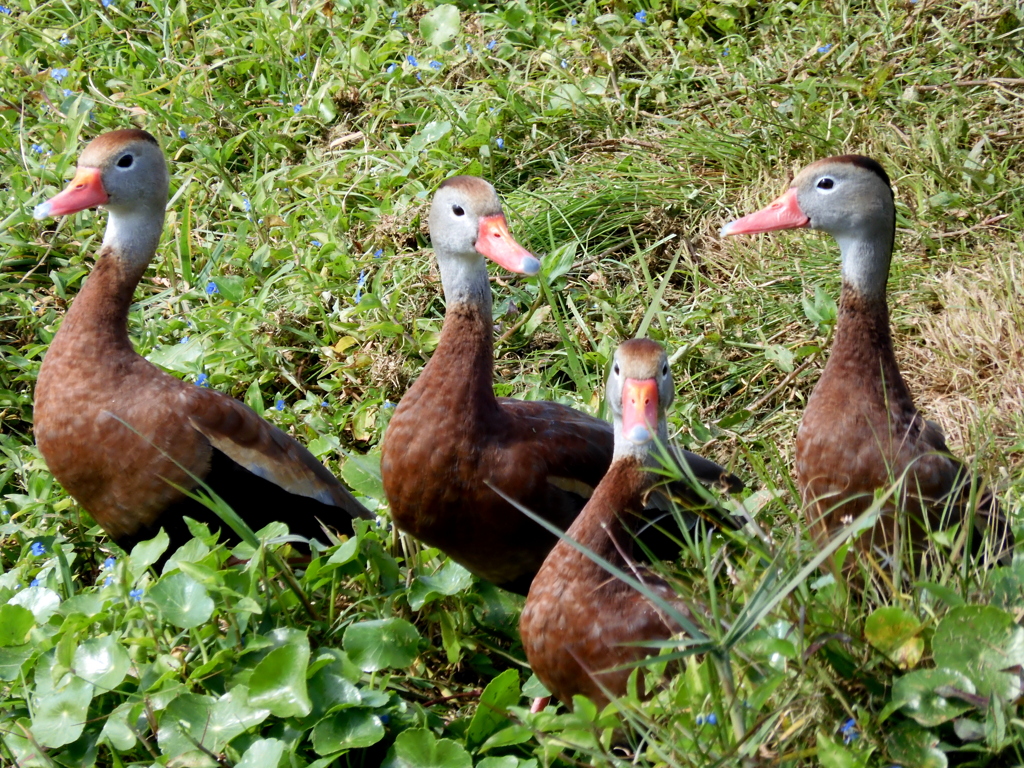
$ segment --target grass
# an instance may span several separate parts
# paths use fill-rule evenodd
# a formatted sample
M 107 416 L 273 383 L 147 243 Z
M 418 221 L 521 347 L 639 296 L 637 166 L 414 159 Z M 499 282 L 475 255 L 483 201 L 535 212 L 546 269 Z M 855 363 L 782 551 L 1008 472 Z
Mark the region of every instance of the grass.
M 897 185 L 898 239 L 889 290 L 899 360 L 920 408 L 945 426 L 951 447 L 989 479 L 1014 522 L 1023 507 L 1021 232 L 1024 227 L 1022 11 L 1001 2 L 652 2 L 641 6 L 307 2 L 72 3 L 11 1 L 0 18 L 0 264 L 0 614 L 0 755 L 15 765 L 231 764 L 348 765 L 730 765 L 1008 765 L 1021 760 L 1020 683 L 1003 670 L 1021 663 L 1022 566 L 982 569 L 957 557 L 955 536 L 937 537 L 934 568 L 898 591 L 879 581 L 859 596 L 807 566 L 817 552 L 804 529 L 791 473 L 795 426 L 827 354 L 839 278 L 835 244 L 806 232 L 722 243 L 717 228 L 779 194 L 791 173 L 814 158 L 853 150 L 880 158 Z M 444 309 L 423 216 L 433 187 L 453 172 L 484 174 L 502 192 L 514 235 L 543 258 L 540 281 L 500 277 L 495 283 L 498 394 L 555 399 L 598 413 L 606 365 L 617 342 L 643 329 L 669 346 L 679 394 L 670 420 L 679 442 L 727 464 L 752 486 L 744 501 L 770 539 L 770 551 L 720 542 L 687 550 L 678 575 L 680 593 L 702 607 L 713 653 L 683 656 L 680 671 L 655 698 L 601 714 L 586 705 L 529 716 L 525 697 L 535 692 L 514 628 L 520 604 L 384 525 L 372 525 L 294 574 L 308 607 L 288 587 L 280 564 L 258 552 L 247 568 L 225 567 L 228 553 L 200 535 L 160 575 L 148 570 L 158 543 L 127 555 L 114 548 L 48 475 L 31 438 L 32 388 L 42 355 L 89 270 L 105 217 L 91 212 L 60 223 L 31 221 L 32 206 L 64 184 L 86 139 L 127 124 L 149 129 L 168 151 L 174 179 L 162 249 L 139 289 L 129 323 L 138 350 L 174 373 L 241 398 L 305 443 L 387 519 L 373 460 L 392 408 L 435 347 Z

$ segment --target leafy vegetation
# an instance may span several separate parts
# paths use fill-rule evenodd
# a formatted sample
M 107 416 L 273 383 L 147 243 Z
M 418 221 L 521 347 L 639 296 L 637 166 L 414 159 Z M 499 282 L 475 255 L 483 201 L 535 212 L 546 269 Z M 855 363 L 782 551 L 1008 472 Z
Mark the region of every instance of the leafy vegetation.
M 904 581 L 863 561 L 863 594 L 816 568 L 842 551 L 817 551 L 804 529 L 789 469 L 796 424 L 827 351 L 838 289 L 837 249 L 809 233 L 723 244 L 715 234 L 722 222 L 774 198 L 793 169 L 822 156 L 854 150 L 880 158 L 897 184 L 898 242 L 889 291 L 899 358 L 921 408 L 944 425 L 955 450 L 991 481 L 1008 516 L 1019 521 L 1024 493 L 1024 321 L 1019 234 L 1024 226 L 1024 60 L 1020 55 L 1024 11 L 1011 2 L 785 2 L 656 0 L 644 4 L 323 2 L 104 0 L 99 3 L 5 1 L 0 10 L 0 245 L 0 490 L 0 760 L 19 765 L 452 766 L 806 764 L 919 766 L 1017 764 L 1024 756 L 1020 669 L 1024 666 L 1024 561 L 994 568 L 962 556 L 960 531 L 936 535 L 935 555 Z M 598 713 L 589 703 L 530 715 L 526 697 L 537 694 L 515 633 L 520 603 L 389 527 L 374 457 L 392 408 L 435 346 L 444 308 L 422 217 L 433 187 L 453 172 L 485 175 L 500 188 L 515 236 L 543 258 L 540 279 L 497 277 L 497 391 L 598 411 L 605 367 L 617 342 L 643 331 L 670 347 L 680 394 L 670 419 L 680 442 L 719 460 L 750 481 L 743 503 L 766 536 L 688 546 L 675 574 L 707 637 L 696 649 L 682 641 L 642 674 L 658 675 L 675 655 L 680 671 L 654 698 Z M 32 206 L 64 184 L 86 139 L 133 124 L 159 137 L 175 175 L 163 246 L 137 294 L 130 327 L 138 350 L 177 375 L 237 396 L 308 445 L 382 516 L 293 572 L 268 547 L 244 544 L 229 553 L 203 530 L 155 573 L 165 539 L 121 553 L 51 479 L 32 442 L 31 391 L 42 355 L 88 271 L 105 217 L 92 211 L 59 223 L 31 221 Z

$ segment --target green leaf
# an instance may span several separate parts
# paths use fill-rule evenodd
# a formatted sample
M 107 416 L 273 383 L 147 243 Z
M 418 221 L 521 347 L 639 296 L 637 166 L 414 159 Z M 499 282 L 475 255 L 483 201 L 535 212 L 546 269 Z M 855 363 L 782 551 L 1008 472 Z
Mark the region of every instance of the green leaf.
M 38 651 L 39 647 L 35 644 L 30 643 L 19 647 L 0 648 L 0 680 L 9 681 L 15 680 L 20 676 L 22 665 Z
M 148 597 L 160 610 L 165 619 L 179 628 L 189 628 L 197 626 L 209 620 L 213 613 L 214 603 L 204 586 L 183 572 L 177 572 L 160 579 L 150 591 Z
M 409 593 L 409 605 L 414 610 L 419 610 L 426 604 L 438 597 L 455 595 L 469 588 L 473 582 L 472 574 L 459 564 L 449 560 L 435 574 L 420 576 L 415 580 Z
M 343 636 L 343 647 L 353 663 L 366 672 L 377 671 L 388 667 L 401 668 L 409 666 L 418 655 L 420 636 L 416 627 L 409 622 L 398 618 L 366 621 L 350 625 Z
M 460 33 L 460 15 L 457 7 L 449 4 L 441 4 L 420 18 L 419 29 L 421 37 L 431 45 L 442 46 Z
M 11 605 L 28 609 L 32 614 L 37 625 L 44 625 L 57 611 L 60 604 L 60 596 L 54 591 L 45 587 L 28 587 L 15 595 L 7 602 Z
M 204 744 L 215 751 L 219 751 L 238 735 L 262 723 L 271 713 L 269 709 L 254 706 L 249 697 L 249 689 L 243 685 L 237 685 L 218 699 L 210 711 Z
M 124 680 L 131 663 L 128 653 L 115 637 L 108 635 L 87 640 L 76 648 L 73 659 L 73 671 L 80 677 L 92 684 L 101 692 L 109 691 L 115 688 Z
M 43 696 L 37 700 L 32 720 L 32 732 L 40 745 L 53 748 L 68 744 L 78 739 L 85 727 L 87 711 L 93 695 L 93 686 L 82 678 L 72 676 L 66 685 Z
M 341 470 L 341 478 L 354 493 L 361 496 L 383 500 L 384 496 L 380 467 L 380 454 L 378 452 L 364 455 L 352 455 L 347 458 Z
M 312 733 L 313 748 L 319 755 L 327 755 L 344 750 L 369 747 L 383 739 L 385 731 L 382 721 L 377 715 L 367 709 L 346 709 L 329 716 L 316 725 Z
M 920 670 L 906 674 L 895 681 L 892 692 L 892 704 L 924 726 L 931 727 L 939 725 L 955 718 L 974 707 L 969 703 L 951 694 L 957 690 L 966 694 L 975 694 L 975 687 L 972 681 L 956 670 L 944 668 Z M 988 700 L 983 698 L 980 703 L 984 704 Z
M 886 745 L 889 757 L 900 765 L 909 768 L 946 768 L 948 761 L 945 754 L 937 747 L 939 740 L 937 736 L 913 722 L 907 721 L 898 724 L 887 736 Z
M 206 733 L 215 701 L 212 697 L 191 693 L 176 695 L 161 713 L 157 735 L 160 751 L 164 754 L 173 757 L 199 751 L 196 744 L 209 748 L 210 739 Z
M 932 640 L 933 653 L 936 666 L 957 670 L 973 681 L 979 695 L 986 697 L 995 694 L 1005 702 L 1020 696 L 1020 680 L 1017 674 L 1001 671 L 1024 663 L 1024 628 L 1017 625 L 1012 615 L 993 606 L 963 606 L 951 610 L 938 625 Z
M 467 745 L 479 745 L 508 722 L 507 708 L 519 702 L 521 696 L 519 676 L 516 669 L 507 669 L 488 683 L 483 692 L 466 734 Z
M 276 768 L 280 763 L 286 746 L 283 741 L 272 739 L 259 739 L 251 744 L 234 768 Z
M 221 296 L 225 299 L 237 305 L 242 303 L 246 296 L 245 278 L 238 276 L 218 276 L 211 279 L 217 287 Z
M 820 730 L 816 732 L 817 756 L 817 763 L 824 768 L 859 768 L 866 764 L 857 753 L 840 744 Z
M 150 566 L 158 561 L 169 545 L 169 538 L 165 531 L 161 528 L 158 534 L 150 540 L 141 542 L 134 546 L 129 557 L 129 569 L 133 576 L 137 577 Z
M 406 730 L 399 734 L 380 768 L 472 768 L 472 760 L 464 748 L 454 741 L 447 739 L 437 739 L 431 731 L 423 728 Z
M 291 637 L 285 645 L 273 650 L 257 664 L 249 680 L 249 705 L 267 708 L 274 715 L 280 717 L 305 716 L 312 710 L 306 683 L 306 672 L 310 654 L 308 639 L 303 631 L 300 640 Z
M 29 634 L 36 622 L 33 613 L 26 607 L 12 604 L 0 605 L 0 647 L 20 646 L 27 642 Z
M 904 669 L 915 667 L 921 660 L 924 650 L 924 640 L 919 635 L 921 624 L 914 615 L 899 607 L 884 607 L 876 610 L 865 621 L 865 636 L 869 643 Z

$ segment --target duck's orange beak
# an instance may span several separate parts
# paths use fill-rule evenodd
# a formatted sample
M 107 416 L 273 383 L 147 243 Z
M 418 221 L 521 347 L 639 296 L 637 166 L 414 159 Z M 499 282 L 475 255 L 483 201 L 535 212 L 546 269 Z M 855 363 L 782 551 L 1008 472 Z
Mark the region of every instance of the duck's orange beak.
M 540 271 L 540 261 L 517 242 L 510 234 L 505 218 L 501 213 L 480 218 L 478 238 L 474 246 L 478 252 L 509 271 L 520 274 L 535 275 Z
M 657 432 L 659 399 L 656 381 L 652 379 L 639 380 L 627 378 L 623 383 L 622 398 L 622 426 L 624 436 L 633 443 L 640 444 L 649 442 Z
M 763 209 L 757 212 L 728 223 L 721 231 L 721 237 L 742 234 L 752 234 L 787 229 L 804 227 L 808 225 L 809 219 L 799 207 L 796 188 L 791 188 Z
M 110 198 L 103 187 L 100 169 L 92 167 L 79 167 L 75 176 L 64 190 L 49 200 L 37 206 L 33 212 L 34 218 L 40 219 L 71 214 L 107 203 Z

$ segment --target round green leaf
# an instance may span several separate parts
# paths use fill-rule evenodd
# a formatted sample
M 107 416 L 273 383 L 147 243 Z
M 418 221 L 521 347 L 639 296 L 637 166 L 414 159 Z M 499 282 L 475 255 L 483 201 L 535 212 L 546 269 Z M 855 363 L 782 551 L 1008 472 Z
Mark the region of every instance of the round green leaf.
M 313 747 L 317 754 L 326 755 L 349 749 L 368 747 L 380 741 L 385 736 L 385 729 L 379 717 L 372 712 L 364 709 L 346 709 L 326 718 L 316 725 L 312 734 Z
M 441 569 L 434 574 L 418 577 L 413 584 L 408 598 L 410 607 L 414 610 L 419 610 L 425 605 L 437 597 L 454 595 L 467 589 L 471 586 L 473 581 L 471 573 L 458 563 L 449 560 Z
M 167 706 L 161 715 L 157 736 L 161 753 L 173 757 L 197 751 L 197 743 L 209 748 L 209 741 L 206 732 L 215 700 L 209 696 L 188 693 L 176 696 Z
M 54 591 L 45 587 L 29 587 L 16 594 L 7 602 L 11 605 L 20 606 L 27 609 L 33 614 L 36 623 L 40 625 L 45 624 L 52 615 L 58 610 L 60 603 L 60 596 Z
M 59 747 L 77 740 L 84 729 L 88 707 L 93 695 L 93 685 L 78 677 L 71 677 L 65 686 L 40 697 L 36 703 L 32 721 L 32 732 L 39 744 L 46 747 Z
M 343 638 L 343 646 L 351 661 L 364 671 L 370 672 L 389 667 L 404 668 L 411 664 L 418 654 L 420 637 L 417 628 L 407 621 L 397 618 L 366 621 L 351 625 L 347 629 Z
M 521 696 L 518 671 L 514 669 L 507 669 L 488 683 L 483 692 L 466 734 L 467 744 L 478 745 L 508 722 L 507 709 L 518 702 Z
M 78 676 L 91 683 L 101 692 L 112 690 L 122 682 L 130 666 L 130 658 L 127 652 L 112 635 L 87 640 L 77 647 L 74 653 L 73 670 Z
M 456 36 L 460 30 L 460 15 L 457 7 L 449 4 L 441 4 L 420 18 L 419 27 L 421 37 L 431 45 L 442 46 Z
M 1020 696 L 1020 679 L 1016 674 L 1000 671 L 1024 663 L 1024 629 L 1016 624 L 1012 615 L 995 607 L 971 605 L 954 608 L 939 624 L 932 639 L 933 653 L 936 666 L 958 670 L 973 682 L 979 695 L 987 697 L 994 693 L 1005 701 Z
M 939 739 L 933 733 L 910 721 L 906 721 L 897 725 L 887 736 L 886 745 L 889 757 L 900 765 L 916 768 L 946 768 L 948 764 L 947 756 L 938 746 Z
M 213 612 L 214 603 L 204 586 L 184 573 L 178 572 L 160 579 L 150 591 L 149 598 L 160 610 L 165 619 L 179 628 L 189 628 L 197 626 L 209 620 Z
M 265 708 L 278 717 L 306 716 L 311 710 L 311 703 L 307 692 L 306 675 L 310 653 L 308 640 L 303 634 L 301 643 L 291 642 L 273 650 L 257 664 L 249 680 L 249 705 Z
M 0 647 L 20 646 L 28 641 L 29 633 L 35 624 L 34 614 L 28 608 L 17 605 L 7 604 L 0 606 Z
M 421 728 L 403 731 L 396 739 L 381 768 L 472 768 L 472 760 L 464 748 L 456 742 L 449 739 L 437 739 L 430 730 Z
M 274 768 L 280 763 L 285 747 L 285 743 L 277 739 L 259 739 L 251 744 L 234 768 Z
M 958 671 L 945 668 L 913 671 L 898 679 L 893 686 L 892 703 L 923 726 L 932 727 L 948 721 L 973 708 L 967 701 L 954 697 L 950 697 L 948 691 L 954 689 L 969 694 L 975 694 L 975 687 L 971 681 Z
M 902 668 L 912 668 L 920 662 L 924 649 L 924 641 L 918 634 L 922 625 L 914 615 L 899 607 L 885 607 L 875 610 L 865 621 L 865 635 L 868 642 L 895 662 Z

